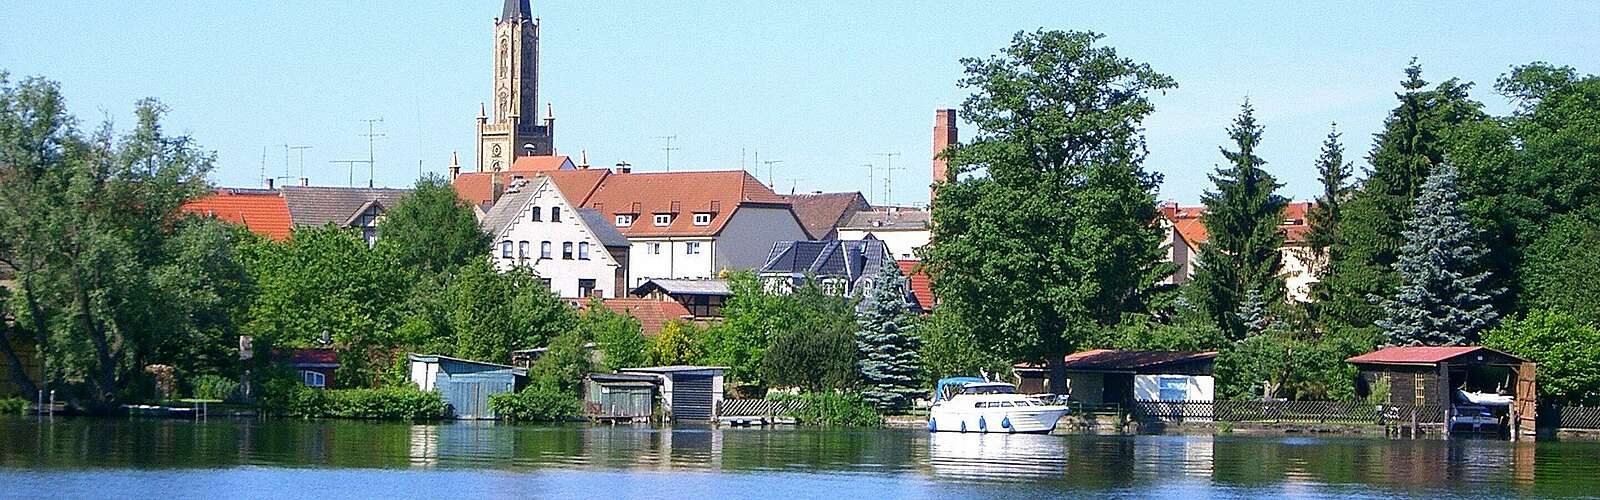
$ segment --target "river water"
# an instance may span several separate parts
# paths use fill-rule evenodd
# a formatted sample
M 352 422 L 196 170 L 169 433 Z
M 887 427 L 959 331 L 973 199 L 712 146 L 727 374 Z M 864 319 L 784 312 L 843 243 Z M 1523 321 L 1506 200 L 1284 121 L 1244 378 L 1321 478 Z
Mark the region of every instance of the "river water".
M 1233 497 L 1460 497 L 1600 495 L 1600 443 L 1401 440 L 1350 437 L 999 435 L 929 433 L 917 430 L 736 429 L 510 425 L 486 423 L 404 424 L 351 421 L 79 419 L 0 418 L 0 498 L 166 497 L 171 498 L 667 498 L 693 500 L 716 498 L 824 498 L 840 500 L 887 498 L 1052 498 L 1094 496 L 1182 498 Z

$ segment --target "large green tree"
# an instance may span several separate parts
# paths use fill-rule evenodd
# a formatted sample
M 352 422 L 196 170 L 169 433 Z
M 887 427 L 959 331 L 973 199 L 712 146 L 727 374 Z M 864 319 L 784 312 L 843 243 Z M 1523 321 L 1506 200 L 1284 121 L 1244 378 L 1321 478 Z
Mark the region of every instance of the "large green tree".
M 1229 163 L 1210 176 L 1216 187 L 1216 191 L 1207 191 L 1201 198 L 1207 209 L 1202 217 L 1209 239 L 1201 244 L 1198 269 L 1195 278 L 1198 302 L 1233 340 L 1243 339 L 1249 329 L 1236 313 L 1249 293 L 1275 298 L 1284 296 L 1285 285 L 1281 273 L 1281 249 L 1285 236 L 1280 226 L 1287 199 L 1275 192 L 1283 185 L 1262 168 L 1266 162 L 1255 153 L 1262 137 L 1262 128 L 1255 120 L 1252 108 L 1247 100 L 1229 132 L 1237 150 L 1220 149 Z
M 1484 345 L 1527 358 L 1537 363 L 1538 392 L 1541 400 L 1581 405 L 1600 405 L 1600 336 L 1600 328 L 1579 321 L 1572 315 L 1560 310 L 1546 309 L 1534 309 L 1524 319 L 1509 321 L 1484 335 Z
M 1338 227 L 1342 214 L 1342 206 L 1350 195 L 1351 187 L 1352 165 L 1344 160 L 1340 135 L 1335 125 L 1324 141 L 1321 152 L 1316 162 L 1320 183 L 1323 189 L 1307 216 L 1308 228 L 1305 235 L 1305 241 L 1313 259 L 1322 264 L 1334 259 L 1332 255 L 1343 247 L 1338 241 Z M 1326 275 L 1328 266 L 1319 265 L 1319 275 Z
M 579 322 L 575 309 L 552 292 L 529 268 L 519 267 L 499 273 L 487 259 L 477 259 L 462 267 L 451 278 L 445 293 L 445 318 L 455 346 L 454 353 L 458 357 L 495 363 L 509 363 L 512 351 L 544 346 L 558 335 L 578 328 Z M 592 342 L 595 338 L 586 331 L 586 337 Z
M 922 255 L 942 305 L 973 325 L 973 340 L 1013 359 L 1046 360 L 1052 368 L 1053 392 L 1065 393 L 1063 358 L 1102 329 L 1117 322 L 1125 311 L 1141 309 L 1144 295 L 1171 267 L 1163 265 L 1154 193 L 1160 176 L 1144 170 L 1145 142 L 1140 123 L 1154 108 L 1147 95 L 1176 87 L 1174 80 L 1099 44 L 1099 33 L 1043 31 L 1017 33 L 1010 45 L 993 57 L 964 59 L 966 77 L 960 83 L 975 93 L 964 102 L 961 114 L 978 132 L 952 152 L 951 167 L 955 172 L 977 174 L 938 184 L 939 197 L 933 208 L 933 239 Z
M 920 354 L 921 342 L 915 331 L 915 320 L 908 310 L 907 281 L 895 265 L 884 265 L 879 275 L 875 278 L 871 295 L 866 299 L 865 310 L 858 318 L 857 342 L 861 353 L 860 369 L 863 388 L 862 398 L 882 411 L 899 411 L 909 407 L 916 396 L 922 392 L 920 380 L 921 363 Z
M 379 226 L 381 238 L 377 244 L 380 248 L 393 254 L 396 264 L 414 272 L 442 272 L 487 257 L 491 245 L 490 238 L 480 227 L 472 208 L 460 198 L 448 179 L 435 175 L 430 175 L 417 181 L 413 191 L 387 210 Z
M 1377 322 L 1393 345 L 1458 345 L 1476 341 L 1480 332 L 1497 325 L 1498 315 L 1492 304 L 1493 298 L 1500 291 L 1489 288 L 1489 275 L 1480 262 L 1487 253 L 1478 240 L 1478 231 L 1461 209 L 1454 167 L 1448 163 L 1439 165 L 1425 183 L 1403 235 L 1406 241 L 1396 266 L 1403 284 L 1382 304 L 1386 317 Z
M 768 386 L 800 388 L 807 391 L 842 390 L 855 386 L 859 378 L 859 357 L 852 303 L 849 299 L 828 294 L 818 282 L 808 279 L 805 283 L 779 298 L 787 313 L 771 337 L 763 355 L 762 380 Z

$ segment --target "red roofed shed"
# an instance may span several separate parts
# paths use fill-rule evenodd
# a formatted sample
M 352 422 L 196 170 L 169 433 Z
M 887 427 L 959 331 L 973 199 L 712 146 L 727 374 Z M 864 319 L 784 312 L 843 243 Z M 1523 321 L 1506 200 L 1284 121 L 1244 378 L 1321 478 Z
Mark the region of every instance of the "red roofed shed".
M 1524 434 L 1533 433 L 1536 410 L 1536 365 L 1523 358 L 1490 348 L 1478 346 L 1406 346 L 1384 348 L 1345 360 L 1358 368 L 1357 396 L 1376 397 L 1387 404 L 1423 407 L 1424 423 L 1437 423 L 1449 416 L 1458 414 L 1462 406 L 1486 406 L 1508 426 L 1516 426 Z M 1496 396 L 1513 396 L 1513 401 L 1507 408 L 1481 402 Z

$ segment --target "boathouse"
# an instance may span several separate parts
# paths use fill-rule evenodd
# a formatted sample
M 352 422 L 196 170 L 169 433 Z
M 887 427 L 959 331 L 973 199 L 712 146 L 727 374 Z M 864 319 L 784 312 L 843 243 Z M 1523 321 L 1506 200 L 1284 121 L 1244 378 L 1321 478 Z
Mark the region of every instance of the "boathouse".
M 1131 404 L 1135 402 L 1212 401 L 1214 397 L 1213 365 L 1218 352 L 1160 351 L 1126 351 L 1097 349 L 1072 354 L 1064 357 L 1069 395 L 1072 400 L 1090 404 Z M 1014 366 L 1020 393 L 1040 393 L 1048 390 L 1048 369 L 1040 364 L 1027 363 Z
M 724 374 L 728 367 L 714 366 L 687 366 L 685 365 L 622 369 L 621 374 L 643 374 L 656 377 L 661 389 L 662 404 L 670 420 L 677 422 L 710 422 L 716 418 L 716 411 L 723 398 Z
M 1392 405 L 1412 405 L 1423 410 L 1424 415 L 1457 415 L 1459 407 L 1464 405 L 1490 408 L 1494 414 L 1526 435 L 1533 432 L 1536 413 L 1536 364 L 1514 355 L 1482 346 L 1390 347 L 1346 359 L 1359 370 L 1356 391 L 1358 397 L 1367 398 L 1377 395 L 1384 403 Z M 1422 417 L 1425 421 L 1438 421 L 1442 416 Z
M 488 403 L 490 395 L 517 391 L 526 382 L 526 370 L 522 368 L 434 355 L 409 354 L 410 380 L 424 391 L 436 391 L 440 393 L 455 419 L 494 419 L 498 418 Z
M 296 348 L 278 353 L 278 357 L 290 368 L 294 370 L 304 386 L 319 389 L 331 389 L 336 387 L 334 375 L 340 364 L 336 351 L 331 348 Z
M 657 385 L 660 381 L 658 375 L 643 373 L 618 373 L 612 374 L 592 373 L 585 376 L 584 385 L 584 414 L 594 420 L 615 421 L 648 422 L 654 415 L 655 404 L 654 399 Z

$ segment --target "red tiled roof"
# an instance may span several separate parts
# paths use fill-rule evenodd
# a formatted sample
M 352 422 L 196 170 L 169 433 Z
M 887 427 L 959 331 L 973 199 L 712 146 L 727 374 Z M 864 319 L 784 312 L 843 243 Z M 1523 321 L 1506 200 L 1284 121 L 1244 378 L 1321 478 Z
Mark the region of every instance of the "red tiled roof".
M 618 214 L 635 214 L 633 225 L 616 228 L 627 237 L 656 236 L 712 236 L 718 234 L 738 207 L 750 204 L 767 204 L 789 206 L 789 202 L 742 170 L 633 173 L 613 173 L 608 175 L 601 169 L 582 169 L 546 172 L 570 201 L 598 210 L 610 221 Z M 711 224 L 703 226 L 693 225 L 693 214 L 712 212 Z M 672 221 L 667 227 L 653 225 L 653 215 L 673 213 Z
M 688 310 L 678 302 L 637 298 L 613 298 L 600 301 L 602 305 L 617 313 L 630 315 L 639 320 L 641 324 L 642 334 L 649 337 L 657 336 L 665 325 L 674 320 L 687 320 L 692 317 Z
M 544 155 L 538 156 L 523 156 L 515 159 L 509 170 L 513 172 L 542 172 L 558 170 L 564 168 L 570 169 L 574 168 L 571 163 L 569 157 L 558 155 L 554 156 Z
M 273 358 L 293 365 L 314 364 L 339 364 L 336 351 L 331 348 L 293 348 L 273 350 Z
M 824 193 L 782 195 L 791 203 L 796 217 L 800 220 L 805 231 L 810 238 L 817 240 L 829 239 L 833 237 L 835 228 L 856 212 L 870 209 L 863 195 L 858 192 Z
M 509 178 L 505 173 L 481 172 L 460 173 L 451 181 L 459 197 L 468 203 L 476 206 L 491 205 L 494 200 L 493 185 L 495 176 L 500 176 L 502 181 L 502 187 Z
M 183 211 L 242 225 L 254 232 L 275 240 L 285 240 L 290 236 L 292 226 L 290 214 L 286 203 L 280 192 L 268 190 L 234 189 L 217 189 L 211 195 L 190 201 L 181 207 Z
M 1357 356 L 1349 358 L 1345 362 L 1357 364 L 1433 364 L 1480 351 L 1486 351 L 1513 358 L 1520 359 L 1515 356 L 1496 350 L 1479 346 L 1411 346 L 1407 347 L 1389 347 Z
M 1173 224 L 1179 235 L 1193 247 L 1197 249 L 1209 236 L 1202 219 L 1207 210 L 1205 206 L 1179 206 L 1175 204 L 1161 206 L 1160 213 Z M 1314 202 L 1291 202 L 1285 206 L 1280 227 L 1285 231 L 1286 243 L 1294 244 L 1303 242 L 1305 233 L 1309 230 L 1308 213 Z
M 898 260 L 897 263 L 903 275 L 908 276 L 911 291 L 921 307 L 926 311 L 931 311 L 935 305 L 934 297 L 931 291 L 931 278 L 917 266 L 921 261 L 913 260 Z

